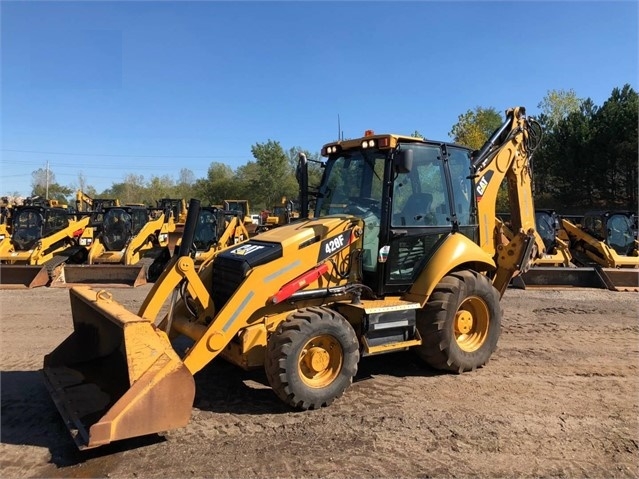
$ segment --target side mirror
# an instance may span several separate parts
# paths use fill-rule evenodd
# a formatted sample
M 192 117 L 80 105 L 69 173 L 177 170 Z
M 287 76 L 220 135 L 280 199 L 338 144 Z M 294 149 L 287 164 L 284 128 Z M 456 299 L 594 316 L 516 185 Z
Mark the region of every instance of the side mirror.
M 397 173 L 408 173 L 412 170 L 413 160 L 413 149 L 408 149 L 406 150 L 399 150 L 396 154 L 394 159 L 395 165 L 395 169 Z

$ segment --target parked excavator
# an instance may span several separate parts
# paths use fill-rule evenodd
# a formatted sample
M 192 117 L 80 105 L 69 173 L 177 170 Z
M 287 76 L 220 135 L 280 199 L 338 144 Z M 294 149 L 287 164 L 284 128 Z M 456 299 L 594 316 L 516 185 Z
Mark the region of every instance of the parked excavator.
M 10 232 L 0 243 L 0 288 L 4 289 L 41 287 L 48 285 L 65 263 L 81 263 L 87 259 L 87 249 L 79 245 L 78 239 L 89 223 L 89 217 L 77 217 L 67 211 L 66 206 L 54 200 L 42 200 L 38 198 L 30 198 L 21 206 L 13 208 Z
M 169 247 L 169 235 L 175 228 L 172 214 L 169 209 L 161 210 L 151 218 L 151 213 L 147 207 L 143 206 L 124 205 L 104 208 L 101 221 L 96 221 L 78 240 L 89 248 L 86 264 L 66 265 L 51 283 L 51 287 L 68 287 L 81 284 L 90 284 L 114 286 L 130 286 L 135 287 L 150 281 L 155 281 L 168 262 L 171 255 Z
M 600 275 L 603 282 L 610 290 L 633 291 L 639 291 L 639 243 L 637 239 L 635 223 L 636 213 L 631 211 L 592 211 L 585 214 L 579 226 L 566 219 L 562 219 L 562 225 L 570 240 L 571 250 L 574 258 L 581 266 L 594 268 Z
M 312 220 L 309 216 L 308 175 L 305 156 L 300 154 L 300 220 L 263 233 L 219 253 L 209 265 L 197 272 L 192 253 L 200 206 L 192 199 L 180 247 L 151 289 L 136 315 L 117 303 L 107 291 L 75 286 L 70 292 L 74 331 L 44 359 L 44 382 L 79 449 L 93 448 L 122 439 L 165 431 L 188 424 L 195 394 L 194 375 L 218 356 L 246 369 L 263 367 L 274 394 L 291 407 L 304 410 L 328 406 L 349 388 L 362 357 L 411 349 L 431 368 L 460 374 L 485 366 L 496 348 L 501 329 L 501 297 L 513 276 L 525 271 L 533 260 L 544 253 L 544 242 L 536 232 L 529 161 L 542 136 L 539 124 L 520 107 L 507 110 L 505 122 L 476 153 L 459 145 L 406 136 L 367 132 L 363 138 L 330 142 L 321 149 L 326 162 Z M 509 187 L 513 240 L 504 242 L 496 227 L 495 207 L 498 188 L 504 177 Z M 186 351 L 177 346 L 177 340 L 189 342 Z M 168 314 L 159 313 L 168 302 Z

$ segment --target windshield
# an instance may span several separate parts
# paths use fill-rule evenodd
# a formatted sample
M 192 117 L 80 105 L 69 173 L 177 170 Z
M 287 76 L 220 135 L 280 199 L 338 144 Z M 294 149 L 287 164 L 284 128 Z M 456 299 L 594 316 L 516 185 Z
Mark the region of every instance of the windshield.
M 634 235 L 633 226 L 630 218 L 624 215 L 618 214 L 613 214 L 608 220 L 608 236 L 609 246 L 615 250 L 619 254 L 624 255 L 628 255 L 633 248 L 635 239 Z
M 372 149 L 348 152 L 327 162 L 325 173 L 325 180 L 319 194 L 316 210 L 316 216 L 324 216 L 336 214 L 352 214 L 361 215 L 371 209 L 379 215 L 382 193 L 382 182 L 386 153 Z
M 197 250 L 202 251 L 209 250 L 211 246 L 218 242 L 217 233 L 217 218 L 215 210 L 203 209 L 200 212 L 194 236 L 194 244 Z
M 13 231 L 12 238 L 16 245 L 17 249 L 22 250 L 27 250 L 33 247 L 38 240 L 42 238 L 42 232 L 43 218 L 39 211 L 35 209 L 28 209 L 18 212 L 13 221 Z
M 131 216 L 125 210 L 119 209 L 111 209 L 105 213 L 104 217 L 103 234 L 103 242 L 106 249 L 110 251 L 116 251 L 123 250 L 128 242 L 132 234 L 132 221 Z

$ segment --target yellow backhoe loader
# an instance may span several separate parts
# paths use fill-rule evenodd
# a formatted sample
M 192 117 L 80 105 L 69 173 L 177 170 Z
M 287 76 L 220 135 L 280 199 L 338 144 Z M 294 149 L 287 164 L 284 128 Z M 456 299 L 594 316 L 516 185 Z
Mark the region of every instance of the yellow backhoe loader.
M 151 219 L 149 209 L 143 206 L 124 205 L 117 207 L 108 207 L 103 210 L 101 221 L 94 223 L 78 241 L 89 248 L 86 264 L 66 265 L 52 282 L 51 287 L 68 287 L 81 284 L 93 284 L 113 286 L 137 286 L 157 279 L 167 263 L 171 255 L 169 248 L 169 235 L 175 228 L 172 215 L 168 209 L 155 214 L 155 219 Z
M 190 418 L 195 392 L 194 375 L 218 356 L 246 369 L 263 367 L 274 394 L 291 407 L 304 410 L 328 406 L 349 388 L 361 357 L 411 349 L 432 368 L 459 373 L 485 366 L 496 347 L 501 329 L 501 297 L 513 276 L 525 271 L 532 260 L 544 253 L 544 243 L 535 231 L 529 160 L 541 137 L 541 127 L 519 107 L 506 111 L 507 119 L 478 152 L 457 145 L 407 136 L 367 133 L 363 138 L 330 142 L 321 149 L 326 161 L 313 219 L 309 219 L 308 175 L 305 156 L 300 154 L 300 220 L 260 234 L 217 255 L 211 263 L 197 273 L 191 251 L 199 216 L 199 201 L 191 200 L 181 245 L 135 315 L 113 300 L 108 292 L 80 286 L 70 290 L 74 331 L 43 360 L 45 382 L 79 449 L 94 448 L 117 440 L 183 427 Z M 513 239 L 504 243 L 496 225 L 495 204 L 499 185 L 505 177 L 509 186 Z M 179 355 L 171 342 L 177 340 L 191 342 L 185 354 Z M 168 314 L 159 313 L 168 301 Z
M 628 211 L 593 211 L 585 214 L 579 226 L 566 219 L 562 219 L 562 225 L 570 240 L 570 246 L 574 260 L 584 267 L 594 267 L 600 274 L 607 287 L 612 290 L 622 290 L 639 291 L 639 255 L 635 224 L 636 213 Z
M 48 202 L 28 201 L 26 205 L 13 208 L 10 233 L 6 233 L 0 244 L 0 288 L 5 289 L 46 286 L 58 273 L 65 263 L 80 263 L 86 260 L 87 250 L 78 244 L 78 239 L 88 225 L 89 217 L 78 218 L 56 203 Z

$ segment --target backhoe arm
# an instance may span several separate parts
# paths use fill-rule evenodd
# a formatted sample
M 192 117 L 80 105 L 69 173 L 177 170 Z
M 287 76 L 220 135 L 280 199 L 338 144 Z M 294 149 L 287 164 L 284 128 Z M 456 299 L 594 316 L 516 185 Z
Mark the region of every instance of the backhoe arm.
M 541 139 L 541 128 L 537 122 L 527 118 L 523 107 L 517 107 L 506 111 L 506 121 L 474 156 L 472 165 L 474 170 L 475 192 L 477 198 L 480 247 L 493 256 L 498 267 L 492 283 L 503 294 L 511 279 L 515 276 L 527 270 L 532 259 L 539 257 L 544 253 L 543 240 L 535 230 L 535 214 L 532 191 L 531 158 Z M 514 237 L 505 243 L 496 220 L 496 209 L 497 197 L 500 185 L 505 178 L 507 182 L 511 223 Z

